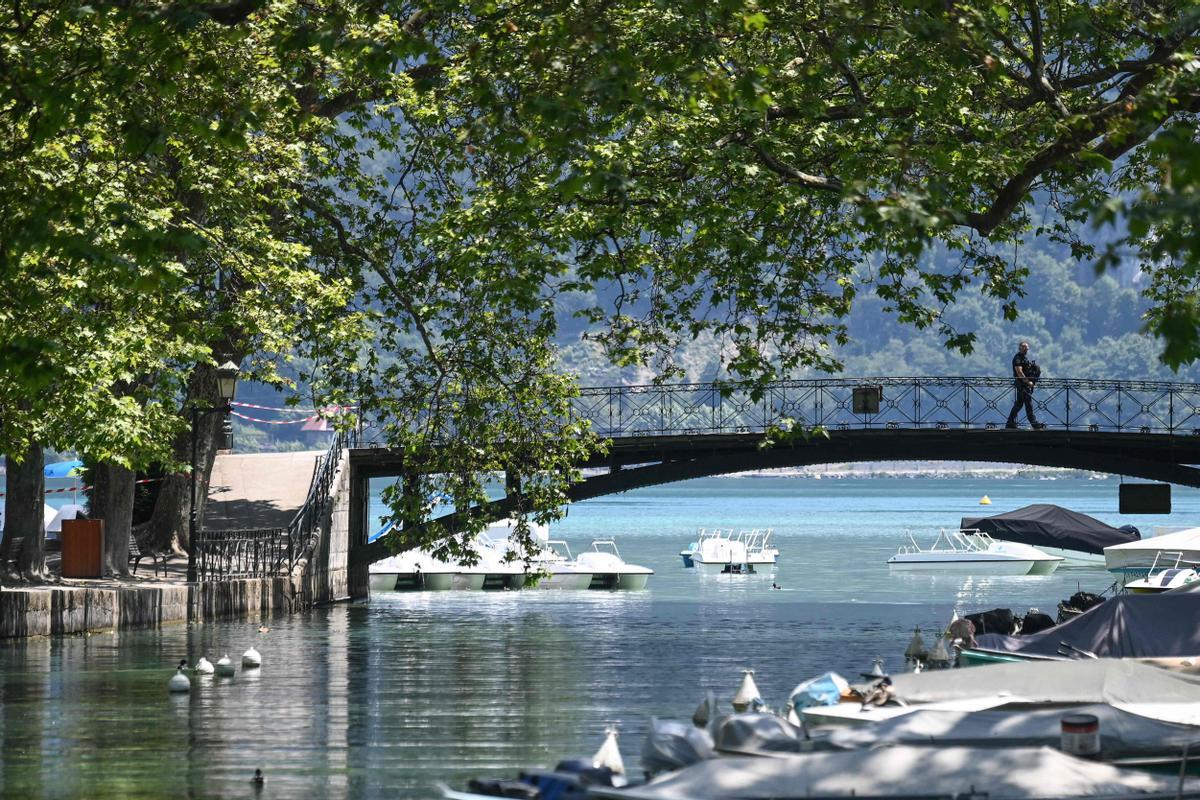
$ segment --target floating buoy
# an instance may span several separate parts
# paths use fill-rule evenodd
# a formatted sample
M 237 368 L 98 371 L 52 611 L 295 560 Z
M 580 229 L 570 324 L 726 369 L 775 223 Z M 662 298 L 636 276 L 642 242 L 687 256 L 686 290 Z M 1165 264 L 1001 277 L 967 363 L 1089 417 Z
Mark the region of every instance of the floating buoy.
M 694 712 L 692 719 L 694 725 L 699 728 L 705 728 L 717 715 L 718 704 L 714 692 L 710 690 Z
M 914 634 L 904 654 L 906 659 L 917 663 L 926 657 L 927 653 L 919 627 L 914 629 Z
M 870 679 L 879 679 L 888 677 L 886 670 L 880 657 L 875 657 L 871 670 L 868 672 L 859 673 L 864 677 Z
M 186 660 L 181 658 L 176 674 L 171 677 L 168 683 L 168 691 L 171 693 L 185 693 L 190 692 L 191 685 L 190 680 L 184 673 L 184 669 L 186 666 Z
M 625 775 L 625 769 L 622 757 L 620 753 L 617 739 L 618 735 L 617 728 L 609 725 L 605 730 L 606 736 L 601 746 L 592 759 L 593 766 L 597 768 L 608 768 L 616 775 Z
M 991 505 L 992 502 L 989 496 L 985 495 L 979 500 L 979 505 Z
M 753 678 L 754 673 L 754 669 L 746 669 L 740 686 L 732 701 L 733 708 L 739 713 L 747 711 L 755 699 L 761 699 L 759 690 Z
M 947 646 L 945 638 L 939 636 L 933 649 L 929 656 L 929 660 L 941 664 L 948 664 L 954 659 Z
M 242 656 L 242 664 L 243 668 L 257 668 L 261 666 L 262 660 L 261 654 L 254 647 L 250 647 Z
M 205 657 L 201 656 L 194 668 L 194 670 L 197 674 L 206 675 L 210 675 L 214 673 L 214 665 Z
M 232 677 L 235 673 L 235 668 L 233 663 L 226 653 L 222 658 L 219 659 L 216 665 L 216 675 L 223 677 Z

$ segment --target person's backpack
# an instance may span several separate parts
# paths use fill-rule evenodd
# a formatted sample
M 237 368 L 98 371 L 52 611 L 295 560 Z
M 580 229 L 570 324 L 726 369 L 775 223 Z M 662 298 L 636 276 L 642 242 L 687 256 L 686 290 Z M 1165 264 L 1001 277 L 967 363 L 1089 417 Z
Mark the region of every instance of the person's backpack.
M 1036 383 L 1041 378 L 1041 370 L 1036 361 L 1030 361 L 1023 371 L 1026 377 L 1029 378 L 1032 383 Z

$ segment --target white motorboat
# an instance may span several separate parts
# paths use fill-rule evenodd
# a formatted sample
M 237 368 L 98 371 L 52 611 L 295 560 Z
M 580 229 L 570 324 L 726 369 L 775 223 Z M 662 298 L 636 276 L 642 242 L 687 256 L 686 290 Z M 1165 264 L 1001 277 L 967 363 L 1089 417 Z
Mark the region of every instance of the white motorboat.
M 653 570 L 643 566 L 629 564 L 622 559 L 615 543 L 611 538 L 593 540 L 591 550 L 581 553 L 576 559 L 576 563 L 579 568 L 591 571 L 593 576 L 589 588 L 600 589 L 640 590 L 645 588 Z
M 1184 561 L 1184 552 L 1169 553 L 1159 551 L 1146 577 L 1130 581 L 1125 584 L 1125 590 L 1137 594 L 1155 594 L 1183 588 L 1200 580 L 1200 573 L 1194 568 L 1200 565 L 1193 562 Z M 1170 566 L 1159 567 L 1160 558 L 1165 555 L 1167 559 L 1162 559 L 1163 564 L 1171 563 Z M 1172 564 L 1170 557 L 1175 556 Z
M 1115 545 L 1104 548 L 1106 567 L 1110 572 L 1133 577 L 1145 577 L 1160 563 L 1160 558 L 1177 558 L 1186 563 L 1200 563 L 1200 528 L 1189 528 L 1123 544 Z
M 908 545 L 904 545 L 887 563 L 891 569 L 914 571 L 953 571 L 984 572 L 995 575 L 1048 575 L 1054 572 L 1064 559 L 1060 556 L 1051 556 L 1032 546 L 1013 542 L 998 542 L 985 533 L 973 530 L 947 530 L 943 529 L 931 547 L 925 549 L 920 547 L 910 533 Z

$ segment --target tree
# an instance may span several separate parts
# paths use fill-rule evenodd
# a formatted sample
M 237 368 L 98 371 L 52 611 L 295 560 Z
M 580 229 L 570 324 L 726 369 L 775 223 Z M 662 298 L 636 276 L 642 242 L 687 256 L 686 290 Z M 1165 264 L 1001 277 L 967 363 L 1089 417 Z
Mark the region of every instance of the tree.
M 1151 329 L 1164 338 L 1163 358 L 1174 367 L 1195 357 L 1194 237 L 1190 235 L 1197 100 L 1197 11 L 1189 3 L 889 1 L 683 3 L 664 6 L 633 1 L 602 4 L 493 5 L 493 14 L 463 12 L 441 40 L 445 67 L 434 80 L 437 107 L 406 115 L 462 175 L 461 203 L 446 206 L 447 236 L 469 247 L 479 266 L 507 258 L 545 279 L 570 272 L 581 288 L 616 283 L 616 301 L 591 310 L 610 355 L 620 363 L 659 359 L 668 371 L 677 345 L 708 330 L 728 341 L 726 365 L 736 377 L 762 380 L 803 365 L 836 367 L 827 347 L 845 339 L 844 318 L 864 281 L 903 322 L 939 329 L 947 345 L 966 351 L 975 337 L 947 324 L 943 311 L 972 282 L 999 301 L 1009 319 L 1017 313 L 1026 268 L 1008 253 L 1033 233 L 1057 237 L 1085 258 L 1094 252 L 1080 236 L 1081 225 L 1129 219 L 1112 252 L 1133 249 L 1154 279 Z M 1053 212 L 1048 220 L 1030 216 L 1035 197 L 1046 197 Z M 954 257 L 926 259 L 935 245 Z

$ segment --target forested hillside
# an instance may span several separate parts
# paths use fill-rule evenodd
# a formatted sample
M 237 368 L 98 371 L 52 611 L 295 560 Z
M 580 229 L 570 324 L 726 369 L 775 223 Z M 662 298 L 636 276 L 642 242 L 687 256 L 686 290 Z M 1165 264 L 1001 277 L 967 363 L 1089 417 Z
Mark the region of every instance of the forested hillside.
M 896 320 L 884 301 L 868 291 L 858 295 L 848 321 L 849 342 L 837 351 L 846 375 L 877 376 L 1007 374 L 1009 361 L 1020 339 L 1027 340 L 1046 377 L 1180 380 L 1200 381 L 1200 371 L 1193 367 L 1175 373 L 1159 361 L 1161 343 L 1145 333 L 1142 316 L 1149 304 L 1138 294 L 1139 276 L 1131 271 L 1096 275 L 1094 268 L 1046 245 L 1017 256 L 1017 262 L 1028 269 L 1027 296 L 1018 301 L 1019 318 L 1011 323 L 1004 318 L 999 301 L 968 291 L 945 312 L 945 318 L 957 331 L 977 334 L 974 351 L 967 356 L 946 348 L 936 332 L 919 330 Z M 577 372 L 585 385 L 651 380 L 651 371 L 620 371 L 605 363 L 597 348 L 579 340 L 584 330 L 578 322 L 564 326 L 571 333 L 561 341 L 564 367 Z M 711 339 L 702 339 L 685 346 L 679 360 L 689 380 L 702 381 L 715 377 L 719 362 L 716 346 Z

